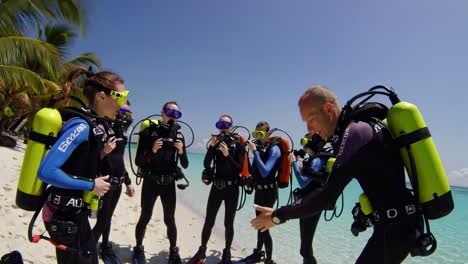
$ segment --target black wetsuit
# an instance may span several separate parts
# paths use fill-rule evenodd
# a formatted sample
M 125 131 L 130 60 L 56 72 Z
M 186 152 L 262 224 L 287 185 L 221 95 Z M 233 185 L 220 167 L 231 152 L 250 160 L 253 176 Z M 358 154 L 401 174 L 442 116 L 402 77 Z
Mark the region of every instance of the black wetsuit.
M 225 143 L 229 146 L 229 154 L 226 158 L 220 150 L 216 150 L 218 146 L 214 147 L 210 146 L 204 160 L 204 168 L 210 168 L 213 160 L 215 165 L 215 174 L 212 186 L 210 192 L 207 205 L 205 221 L 202 232 L 202 236 L 201 240 L 202 246 L 206 248 L 207 243 L 210 237 L 212 229 L 215 223 L 216 216 L 223 200 L 225 205 L 225 214 L 224 223 L 225 229 L 226 249 L 230 249 L 234 235 L 234 222 L 239 195 L 239 177 L 244 161 L 245 148 L 240 142 L 239 138 L 233 136 L 232 139 Z
M 183 169 L 188 167 L 188 160 L 185 147 L 184 139 L 178 128 L 178 124 L 168 125 L 151 126 L 141 133 L 141 140 L 140 142 L 142 149 L 144 161 L 139 162 L 147 168 L 148 168 L 150 173 L 144 178 L 143 183 L 141 197 L 141 214 L 135 232 L 137 247 L 142 245 L 147 225 L 151 218 L 154 205 L 158 196 L 160 196 L 163 208 L 164 217 L 164 221 L 167 227 L 167 234 L 170 244 L 170 249 L 176 248 L 177 238 L 177 230 L 174 217 L 176 206 L 176 195 L 175 184 L 178 159 Z M 163 145 L 155 155 L 152 151 L 154 142 L 159 138 L 163 139 Z M 178 154 L 174 144 L 177 139 L 180 139 L 184 144 L 182 156 Z
M 300 253 L 303 258 L 303 264 L 316 264 L 317 262 L 313 254 L 313 240 L 317 226 L 320 220 L 321 212 L 316 214 L 309 217 L 299 219 L 300 232 L 301 242 L 300 249 Z M 300 189 L 295 191 L 296 201 L 303 198 L 306 194 L 321 187 L 322 183 L 314 179 L 313 176 L 302 176 L 300 171 L 296 163 L 293 163 L 293 170 L 299 183 Z
M 276 177 L 279 167 L 280 159 L 279 161 L 279 156 L 272 156 L 274 152 L 280 153 L 279 147 L 275 145 L 269 144 L 263 148 L 258 148 L 258 153 L 263 164 L 269 163 L 269 159 L 277 159 L 266 177 L 261 176 L 260 165 L 255 158 L 252 167 L 252 175 L 254 178 L 254 184 L 255 190 L 254 203 L 261 206 L 273 207 L 278 197 L 278 189 L 276 181 Z M 262 232 L 258 231 L 257 238 L 257 249 L 259 253 L 265 244 L 266 259 L 271 259 L 272 257 L 273 245 L 273 241 L 269 231 Z M 260 211 L 255 211 L 256 215 L 260 215 Z
M 397 219 L 384 219 L 374 224 L 374 231 L 356 263 L 401 263 L 408 255 L 412 241 L 410 235 L 416 227 L 419 217 L 416 213 L 407 215 L 402 209 L 407 205 L 414 204 L 414 198 L 406 187 L 403 163 L 400 156 L 398 147 L 392 144 L 391 136 L 386 128 L 378 124 L 361 122 L 351 122 L 342 133 L 338 133 L 332 143 L 337 157 L 328 183 L 322 188 L 307 195 L 300 203 L 282 207 L 276 211 L 277 216 L 283 220 L 307 217 L 318 213 L 323 210 L 333 209 L 335 202 L 347 184 L 354 178 L 358 181 L 363 190 L 367 195 L 374 209 L 380 212 L 386 212 L 391 209 L 396 209 L 400 213 Z
M 94 178 L 98 175 L 100 166 L 100 153 L 106 140 L 114 134 L 105 121 L 96 119 L 82 111 L 78 112 L 62 111 L 62 119 L 69 122 L 64 124 L 59 134 L 59 138 L 42 162 L 38 172 L 38 178 L 51 185 L 46 192 L 47 200 L 43 208 L 43 217 L 46 229 L 54 242 L 79 250 L 78 252 L 70 251 L 56 250 L 57 263 L 62 264 L 66 263 L 97 264 L 96 243 L 88 221 L 89 210 L 84 207 L 83 196 L 83 190 L 91 191 L 94 187 Z M 88 254 L 80 254 L 84 252 Z
M 125 167 L 124 158 L 125 147 L 127 142 L 127 137 L 124 135 L 125 131 L 118 125 L 113 125 L 112 127 L 115 133 L 116 141 L 116 146 L 112 152 L 105 156 L 102 161 L 103 165 L 102 174 L 110 176 L 109 181 L 111 184 L 111 188 L 101 199 L 102 205 L 98 213 L 96 223 L 92 230 L 96 241 L 99 241 L 100 236 L 103 235 L 102 240 L 102 245 L 107 245 L 109 241 L 109 237 L 111 228 L 111 220 L 122 192 L 122 183 L 129 185 L 131 184 L 131 180 Z
M 312 244 L 313 244 L 313 240 L 318 223 L 320 219 L 321 212 L 309 217 L 299 219 L 300 229 L 301 244 L 300 249 L 300 253 L 303 258 L 303 264 L 316 264 L 317 262 L 314 256 Z

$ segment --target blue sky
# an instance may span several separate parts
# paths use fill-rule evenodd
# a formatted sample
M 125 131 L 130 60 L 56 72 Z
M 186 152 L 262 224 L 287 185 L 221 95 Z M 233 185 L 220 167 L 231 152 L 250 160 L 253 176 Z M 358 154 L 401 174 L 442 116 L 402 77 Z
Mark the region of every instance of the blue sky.
M 99 55 L 105 68 L 119 73 L 125 80 L 137 119 L 159 112 L 164 101 L 175 100 L 180 103 L 184 121 L 191 124 L 196 134 L 196 142 L 191 151 L 202 151 L 203 140 L 216 131 L 214 124 L 220 115 L 226 113 L 232 115 L 236 124 L 253 128 L 258 121 L 267 120 L 271 126 L 287 130 L 296 141 L 307 131 L 298 114 L 297 101 L 304 90 L 315 84 L 323 84 L 333 89 L 343 104 L 352 96 L 380 83 L 394 87 L 402 99 L 418 105 L 432 133 L 447 172 L 451 175 L 452 183 L 468 182 L 468 163 L 466 157 L 468 129 L 466 111 L 468 73 L 468 2 L 463 0 L 449 1 L 424 0 L 396 1 L 357 0 L 349 1 L 220 0 L 134 1 L 93 1 L 90 7 L 87 35 L 76 42 L 72 54 L 91 51 Z

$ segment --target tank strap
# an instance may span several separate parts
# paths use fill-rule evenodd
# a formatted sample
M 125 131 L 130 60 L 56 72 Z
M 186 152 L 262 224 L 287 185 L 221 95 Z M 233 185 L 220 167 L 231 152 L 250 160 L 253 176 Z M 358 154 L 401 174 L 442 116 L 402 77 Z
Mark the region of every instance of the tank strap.
M 407 134 L 403 134 L 399 136 L 399 137 L 395 139 L 397 144 L 401 147 L 409 146 L 410 145 L 424 139 L 431 137 L 431 135 L 428 128 L 424 126 L 424 128 L 419 129 Z
M 50 135 L 47 135 L 47 136 L 34 131 L 35 130 L 31 130 L 28 138 L 36 142 L 42 143 L 46 145 L 46 149 L 48 149 L 53 145 L 54 145 L 58 138 Z

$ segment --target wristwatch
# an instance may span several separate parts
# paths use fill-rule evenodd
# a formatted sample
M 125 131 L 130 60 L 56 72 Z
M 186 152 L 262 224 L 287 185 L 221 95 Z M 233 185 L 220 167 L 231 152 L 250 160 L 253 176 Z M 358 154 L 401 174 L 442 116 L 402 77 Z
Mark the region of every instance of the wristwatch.
M 271 216 L 272 216 L 272 222 L 277 225 L 284 223 L 284 221 L 277 216 L 277 211 L 274 211 Z

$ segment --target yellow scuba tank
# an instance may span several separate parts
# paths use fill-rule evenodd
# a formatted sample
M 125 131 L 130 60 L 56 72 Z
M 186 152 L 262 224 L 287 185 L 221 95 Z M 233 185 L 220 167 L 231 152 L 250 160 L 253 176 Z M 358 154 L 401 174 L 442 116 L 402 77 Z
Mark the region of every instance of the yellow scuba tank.
M 33 122 L 31 136 L 28 141 L 19 178 L 16 197 L 16 204 L 24 210 L 33 211 L 37 210 L 42 204 L 42 194 L 44 190 L 44 184 L 37 176 L 37 171 L 43 158 L 47 152 L 49 147 L 44 141 L 50 140 L 50 137 L 56 137 L 62 125 L 62 119 L 58 110 L 51 108 L 43 108 L 36 113 Z
M 453 210 L 454 205 L 448 180 L 436 147 L 430 135 L 423 118 L 417 107 L 410 103 L 402 101 L 393 105 L 388 112 L 387 118 L 388 126 L 393 138 L 400 144 L 400 151 L 406 168 L 413 185 L 413 188 L 417 189 L 418 198 L 423 210 L 425 216 L 429 219 L 437 219 L 447 215 Z
M 139 129 L 139 134 L 137 142 L 136 149 L 135 162 L 138 167 L 136 174 L 135 172 L 133 173 L 137 176 L 136 183 L 138 186 L 147 173 L 148 175 L 148 170 L 144 168 L 143 167 L 144 162 L 143 151 L 143 146 L 142 148 L 140 144 L 141 138 L 141 133 L 151 125 L 157 125 L 161 122 L 160 121 L 155 119 L 146 119 L 143 121 L 139 121 L 142 122 Z M 133 171 L 133 166 L 132 169 Z
M 140 126 L 139 132 L 141 133 L 142 131 L 150 126 L 150 124 L 158 125 L 160 121 L 155 119 L 150 120 L 148 119 L 146 120 L 144 120 Z M 140 142 L 140 136 L 137 141 L 137 150 Z
M 150 124 L 158 125 L 159 124 L 159 120 L 155 119 L 150 119 L 152 120 L 147 119 L 141 123 L 140 128 L 140 133 L 144 130 L 150 126 Z M 143 151 L 139 148 L 140 142 L 140 136 L 138 136 L 137 145 L 136 150 L 137 148 L 137 152 L 136 156 L 138 157 L 141 151 Z
M 140 127 L 140 132 L 149 127 L 150 125 L 151 124 L 158 125 L 160 121 L 156 119 L 151 119 L 153 120 L 146 119 L 148 120 L 143 121 Z

